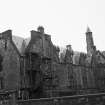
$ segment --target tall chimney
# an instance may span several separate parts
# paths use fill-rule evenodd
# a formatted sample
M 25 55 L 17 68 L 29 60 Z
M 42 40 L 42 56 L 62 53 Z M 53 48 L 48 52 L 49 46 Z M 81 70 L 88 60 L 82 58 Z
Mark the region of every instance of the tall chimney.
M 44 27 L 43 26 L 39 26 L 37 29 L 37 31 L 41 33 L 42 34 L 44 34 Z
M 66 48 L 67 50 L 71 51 L 72 50 L 71 45 L 67 45 Z
M 41 34 L 42 40 L 42 50 L 43 56 L 46 56 L 46 49 L 45 46 L 46 48 L 45 43 L 45 38 L 44 31 L 44 27 L 43 26 L 39 26 L 37 29 L 37 31 Z
M 7 40 L 7 39 L 12 40 L 12 30 L 8 30 L 4 32 L 2 32 L 0 37 L 1 37 Z

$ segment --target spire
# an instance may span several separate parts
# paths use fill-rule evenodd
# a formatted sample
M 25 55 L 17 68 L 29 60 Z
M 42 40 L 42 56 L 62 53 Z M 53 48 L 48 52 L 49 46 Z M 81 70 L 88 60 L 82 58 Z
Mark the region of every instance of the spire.
M 88 54 L 92 54 L 95 49 L 94 44 L 92 33 L 92 32 L 88 26 L 87 25 L 86 38 L 87 48 L 87 52 Z
M 90 28 L 87 26 L 87 28 L 86 33 L 87 33 L 91 32 Z

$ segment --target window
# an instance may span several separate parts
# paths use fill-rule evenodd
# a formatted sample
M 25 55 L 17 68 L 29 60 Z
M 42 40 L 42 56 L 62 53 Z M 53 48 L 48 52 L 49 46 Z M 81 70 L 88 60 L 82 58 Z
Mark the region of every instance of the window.
M 2 65 L 3 57 L 0 55 L 0 70 L 1 72 L 3 68 Z
M 0 77 L 0 89 L 3 89 L 4 87 L 4 82 L 3 77 Z

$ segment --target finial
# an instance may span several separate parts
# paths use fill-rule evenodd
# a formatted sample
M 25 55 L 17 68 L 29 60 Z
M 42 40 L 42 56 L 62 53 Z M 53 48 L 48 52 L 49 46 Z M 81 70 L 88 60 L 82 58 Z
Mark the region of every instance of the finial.
M 87 26 L 87 30 L 86 31 L 87 33 L 91 32 L 90 28 Z

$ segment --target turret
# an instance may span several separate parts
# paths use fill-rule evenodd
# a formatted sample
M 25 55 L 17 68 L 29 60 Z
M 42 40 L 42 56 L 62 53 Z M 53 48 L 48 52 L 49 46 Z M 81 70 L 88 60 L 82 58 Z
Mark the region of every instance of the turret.
M 66 62 L 64 63 L 73 63 L 73 57 L 72 59 L 73 55 L 73 51 L 71 45 L 67 45 L 66 48 L 66 52 L 64 61 Z
M 93 54 L 94 48 L 95 47 L 94 44 L 92 33 L 89 27 L 87 27 L 86 36 L 87 49 L 87 54 Z

